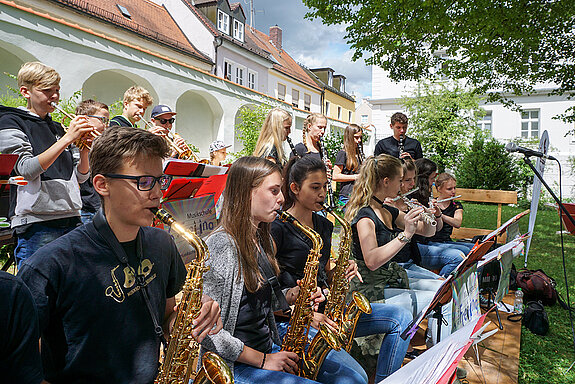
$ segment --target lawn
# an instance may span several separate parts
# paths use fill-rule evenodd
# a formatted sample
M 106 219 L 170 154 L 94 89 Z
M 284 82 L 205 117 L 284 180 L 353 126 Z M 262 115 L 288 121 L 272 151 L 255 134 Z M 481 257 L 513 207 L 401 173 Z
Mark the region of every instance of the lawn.
M 575 366 L 565 373 L 575 360 L 570 321 L 568 312 L 556 304 L 552 307 L 546 307 L 550 323 L 550 332 L 545 336 L 538 336 L 533 334 L 523 326 L 522 330 L 519 375 L 518 383 L 554 384 L 575 383 Z M 566 301 L 566 291 L 563 271 L 560 238 L 558 213 L 554 210 L 546 209 L 538 212 L 534 233 L 529 253 L 528 264 L 528 269 L 542 269 L 550 276 L 557 280 L 557 289 Z M 496 208 L 492 205 L 485 205 L 466 203 L 463 226 L 494 229 L 496 224 Z M 572 306 L 575 301 L 575 237 L 571 235 L 564 235 L 566 262 Z M 505 221 L 523 210 L 517 207 L 503 207 L 502 220 Z M 521 233 L 526 233 L 528 225 L 528 217 L 524 217 L 520 222 Z M 523 267 L 524 259 L 520 256 L 515 260 L 515 264 L 518 269 Z

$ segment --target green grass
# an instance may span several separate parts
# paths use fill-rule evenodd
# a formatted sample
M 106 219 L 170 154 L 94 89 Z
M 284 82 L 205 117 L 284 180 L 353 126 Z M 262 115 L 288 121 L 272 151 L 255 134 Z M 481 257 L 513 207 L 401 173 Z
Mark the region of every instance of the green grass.
M 569 313 L 557 304 L 552 307 L 546 307 L 550 324 L 549 333 L 545 336 L 537 336 L 522 326 L 520 359 L 518 384 L 537 383 L 554 384 L 575 383 L 575 367 L 565 374 L 570 365 L 575 361 Z M 550 276 L 557 280 L 557 290 L 566 301 L 566 291 L 563 271 L 559 230 L 559 217 L 557 211 L 547 209 L 538 211 L 527 267 L 531 269 L 542 269 Z M 463 226 L 480 228 L 495 229 L 497 214 L 496 206 L 466 203 L 465 208 Z M 564 235 L 566 262 L 572 306 L 575 301 L 575 237 L 571 235 Z M 515 207 L 503 207 L 502 220 L 504 222 L 524 209 Z M 523 217 L 520 222 L 521 233 L 526 233 L 528 225 L 528 217 Z M 520 256 L 513 262 L 518 269 L 523 267 L 524 258 Z

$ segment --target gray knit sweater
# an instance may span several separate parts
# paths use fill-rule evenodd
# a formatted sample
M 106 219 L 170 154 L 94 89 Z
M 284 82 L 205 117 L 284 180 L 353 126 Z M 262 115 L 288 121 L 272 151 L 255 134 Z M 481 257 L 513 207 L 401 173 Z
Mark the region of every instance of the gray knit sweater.
M 208 335 L 202 342 L 201 355 L 208 349 L 222 357 L 233 371 L 233 365 L 243 351 L 244 343 L 239 339 L 233 336 L 237 320 L 239 307 L 244 287 L 244 280 L 242 275 L 238 273 L 240 268 L 239 264 L 237 248 L 232 237 L 219 228 L 209 236 L 206 241 L 210 254 L 207 264 L 210 268 L 204 275 L 204 293 L 219 303 L 221 310 L 221 316 L 223 324 L 223 329 L 215 335 Z M 267 319 L 273 342 L 280 346 L 280 341 L 273 313 L 271 310 Z M 276 304 L 275 297 L 272 297 L 272 303 Z

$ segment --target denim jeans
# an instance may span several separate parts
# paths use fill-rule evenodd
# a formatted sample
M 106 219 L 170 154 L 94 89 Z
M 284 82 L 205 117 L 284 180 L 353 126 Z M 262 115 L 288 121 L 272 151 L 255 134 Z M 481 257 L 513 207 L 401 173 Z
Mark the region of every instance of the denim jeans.
M 34 254 L 38 249 L 56 239 L 64 235 L 77 227 L 70 227 L 60 228 L 47 226 L 40 223 L 34 223 L 22 234 L 16 235 L 17 239 L 17 244 L 14 252 L 19 269 L 22 263 L 22 262 Z
M 457 249 L 427 244 L 418 243 L 418 248 L 420 252 L 422 266 L 432 270 L 439 269 L 440 271 L 440 275 L 444 277 L 448 276 L 462 261 L 465 256 L 464 252 Z
M 424 268 L 417 265 L 412 261 L 404 263 L 397 263 L 406 270 L 409 280 L 416 279 L 438 279 L 440 276 L 432 272 L 425 268 Z
M 343 349 L 339 351 L 331 350 L 327 355 L 320 369 L 317 379 L 318 382 L 325 384 L 367 383 L 368 379 L 367 375 L 359 363 L 345 351 Z M 288 326 L 288 322 L 278 322 L 277 327 L 281 340 L 287 332 Z M 310 342 L 318 332 L 315 328 L 310 327 L 308 337 Z
M 410 289 L 392 288 L 385 287 L 384 293 L 386 304 L 395 304 L 404 308 L 412 312 L 414 318 L 431 302 L 436 292 L 442 284 L 442 280 L 432 279 L 425 279 L 409 278 Z M 451 334 L 452 314 L 451 301 L 441 307 L 441 312 L 443 316 L 443 322 L 440 328 L 441 333 L 440 337 L 442 341 Z M 439 326 L 437 320 L 429 315 L 428 318 L 429 339 L 430 345 L 434 345 L 437 341 L 437 335 Z
M 442 248 L 447 248 L 456 249 L 462 251 L 466 256 L 469 253 L 475 244 L 470 242 L 463 242 L 450 241 L 446 242 L 430 242 L 427 244 L 434 246 L 438 246 Z
M 386 303 L 371 303 L 372 310 L 371 314 L 362 314 L 357 324 L 355 336 L 359 337 L 376 334 L 385 334 L 384 338 L 379 351 L 375 382 L 378 382 L 384 379 L 401 367 L 405 355 L 410 341 L 409 339 L 403 340 L 400 336 L 403 331 L 407 328 L 412 319 L 411 311 L 399 306 Z

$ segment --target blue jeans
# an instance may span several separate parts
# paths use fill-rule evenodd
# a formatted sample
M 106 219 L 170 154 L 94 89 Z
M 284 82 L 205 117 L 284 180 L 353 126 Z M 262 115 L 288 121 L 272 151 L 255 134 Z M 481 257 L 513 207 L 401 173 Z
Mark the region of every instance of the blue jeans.
M 386 304 L 395 304 L 404 308 L 412 312 L 414 318 L 431 302 L 436 292 L 442 284 L 442 280 L 423 278 L 409 278 L 410 289 L 394 288 L 385 287 L 384 293 Z M 451 334 L 452 314 L 451 301 L 447 304 L 442 306 L 441 311 L 443 316 L 444 322 L 440 328 L 441 340 L 443 340 Z M 437 319 L 428 316 L 429 341 L 429 345 L 433 345 L 437 342 L 438 324 Z
M 440 275 L 444 277 L 448 276 L 463 260 L 465 256 L 464 252 L 457 249 L 433 245 L 417 243 L 421 256 L 421 262 L 424 267 L 432 270 L 436 269 L 440 270 Z
M 474 243 L 468 242 L 463 242 L 449 241 L 447 242 L 430 242 L 427 244 L 434 246 L 438 246 L 443 248 L 447 248 L 456 249 L 462 251 L 466 256 L 470 252 L 474 245 Z
M 384 338 L 379 351 L 375 382 L 378 382 L 384 379 L 400 368 L 407 350 L 410 340 L 403 340 L 400 336 L 403 331 L 407 328 L 412 319 L 411 311 L 396 305 L 380 303 L 371 303 L 372 314 L 362 314 L 357 324 L 355 337 L 359 337 L 376 334 L 385 334 Z
M 325 384 L 348 384 L 357 383 L 365 384 L 369 381 L 367 375 L 359 363 L 352 358 L 344 349 L 339 351 L 331 350 L 327 355 L 320 369 L 317 379 L 318 382 Z M 286 335 L 289 323 L 285 322 L 278 322 L 277 327 L 281 340 Z M 308 338 L 311 341 L 318 331 L 314 328 L 310 327 Z
M 23 261 L 33 255 L 39 248 L 62 236 L 76 228 L 77 227 L 71 227 L 59 228 L 47 226 L 40 223 L 34 223 L 22 234 L 17 235 L 17 244 L 14 252 L 19 269 Z
M 409 280 L 416 279 L 438 279 L 440 276 L 424 268 L 417 265 L 412 261 L 404 263 L 397 263 L 406 270 Z

